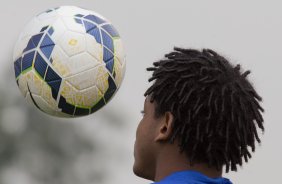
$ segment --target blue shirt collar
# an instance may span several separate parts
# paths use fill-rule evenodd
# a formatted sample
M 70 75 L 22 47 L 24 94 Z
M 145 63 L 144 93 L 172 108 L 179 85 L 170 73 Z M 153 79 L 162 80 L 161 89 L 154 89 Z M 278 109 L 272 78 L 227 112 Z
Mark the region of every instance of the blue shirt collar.
M 187 184 L 191 183 L 204 184 L 232 184 L 230 180 L 226 178 L 221 177 L 217 178 L 211 178 L 199 172 L 190 170 L 186 170 L 188 171 L 183 171 L 175 172 L 161 180 L 161 181 L 153 183 L 154 184 L 169 184 L 173 183 L 178 184 Z

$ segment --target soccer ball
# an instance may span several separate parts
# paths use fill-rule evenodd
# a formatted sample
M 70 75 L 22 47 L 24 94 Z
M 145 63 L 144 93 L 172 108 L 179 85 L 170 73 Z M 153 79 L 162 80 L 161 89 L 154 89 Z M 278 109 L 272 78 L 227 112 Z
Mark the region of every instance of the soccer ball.
M 62 6 L 62 7 L 51 9 L 38 15 L 31 20 L 21 33 L 14 50 L 13 58 L 16 81 L 19 88 L 24 97 L 42 111 L 51 115 L 61 117 L 74 117 L 88 115 L 98 110 L 106 104 L 114 95 L 120 87 L 125 73 L 125 57 L 121 39 L 118 32 L 108 20 L 95 12 L 72 6 Z

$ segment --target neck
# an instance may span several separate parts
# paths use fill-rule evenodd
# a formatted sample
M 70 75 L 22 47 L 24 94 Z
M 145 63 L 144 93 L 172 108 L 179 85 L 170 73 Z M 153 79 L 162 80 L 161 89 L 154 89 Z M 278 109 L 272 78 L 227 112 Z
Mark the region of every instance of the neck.
M 198 164 L 194 163 L 192 167 L 188 162 L 188 159 L 185 153 L 179 153 L 178 149 L 173 148 L 169 148 L 169 147 L 174 145 L 168 145 L 168 148 L 164 148 L 160 151 L 158 159 L 156 163 L 156 167 L 154 181 L 160 181 L 160 180 L 174 172 L 187 170 L 191 170 L 199 172 L 211 178 L 215 178 L 223 176 L 222 175 L 222 170 L 218 170 L 214 168 L 208 167 L 208 165 L 199 163 Z

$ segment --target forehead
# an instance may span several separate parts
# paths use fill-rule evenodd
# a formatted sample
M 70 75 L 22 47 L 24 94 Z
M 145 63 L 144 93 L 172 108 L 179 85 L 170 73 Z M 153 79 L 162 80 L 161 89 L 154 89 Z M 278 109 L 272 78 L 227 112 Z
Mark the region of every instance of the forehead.
M 144 101 L 144 108 L 148 102 L 148 96 L 147 96 Z
M 150 96 L 146 96 L 145 100 L 144 101 L 144 107 L 151 108 L 153 108 L 155 104 L 154 100 L 152 103 L 151 101 L 151 97 Z
M 146 96 L 145 100 L 144 101 L 144 106 L 152 103 L 149 101 L 151 100 L 150 96 Z

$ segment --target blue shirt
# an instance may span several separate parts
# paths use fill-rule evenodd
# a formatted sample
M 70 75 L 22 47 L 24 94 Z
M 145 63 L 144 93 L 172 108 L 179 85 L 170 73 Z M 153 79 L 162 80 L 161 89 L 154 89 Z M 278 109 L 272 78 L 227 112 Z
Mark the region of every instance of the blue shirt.
M 230 180 L 227 179 L 222 177 L 216 178 L 210 178 L 198 172 L 194 171 L 182 171 L 178 172 L 175 172 L 161 180 L 161 181 L 153 183 L 154 184 L 232 184 Z

